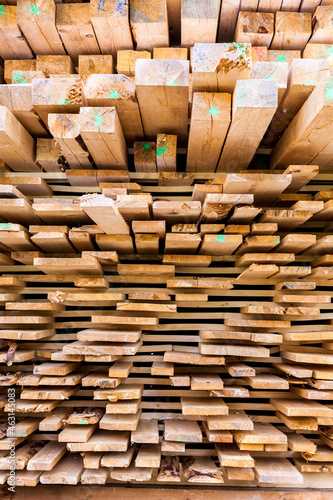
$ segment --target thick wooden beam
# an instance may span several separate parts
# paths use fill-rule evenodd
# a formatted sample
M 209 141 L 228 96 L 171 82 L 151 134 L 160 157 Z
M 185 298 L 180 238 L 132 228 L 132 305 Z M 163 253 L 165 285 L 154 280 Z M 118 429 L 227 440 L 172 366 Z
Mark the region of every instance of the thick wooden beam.
M 245 80 L 237 81 L 235 91 L 233 96 L 232 120 L 217 168 L 217 171 L 239 172 L 242 169 L 247 168 L 277 108 L 278 95 L 277 82 L 273 80 Z
M 191 0 L 183 0 L 181 3 L 181 47 L 192 47 L 196 43 L 204 42 L 205 43 L 215 43 L 216 39 L 221 1 L 222 0 L 210 0 L 207 2 L 202 2 L 198 3 Z
M 91 21 L 90 14 L 90 4 L 84 3 L 66 3 L 64 4 L 57 4 L 56 15 L 56 26 L 67 53 L 72 59 L 74 63 L 78 63 L 78 56 L 84 54 L 89 54 L 96 55 L 101 53 Z
M 98 0 L 92 0 L 90 3 L 90 16 L 94 31 L 96 35 L 97 41 L 101 50 L 102 54 L 112 54 L 113 57 L 116 58 L 118 50 L 133 49 L 133 44 L 129 21 L 129 6 L 127 2 L 119 2 L 115 0 L 105 0 L 102 2 Z
M 216 44 L 206 44 L 202 43 L 194 45 L 192 59 L 192 88 L 193 92 L 201 91 L 210 92 L 233 92 L 236 84 L 237 80 L 245 79 L 249 78 L 252 64 L 251 49 L 251 44 L 220 43 Z
M 128 157 L 126 144 L 123 132 L 120 123 L 116 109 L 112 107 L 108 108 L 103 108 L 81 107 L 80 111 L 79 128 L 80 134 L 89 152 L 98 168 L 106 168 L 125 170 L 128 168 Z
M 155 139 L 158 133 L 164 133 L 177 135 L 180 145 L 184 145 L 187 139 L 188 117 L 189 73 L 189 61 L 176 60 L 163 60 L 153 59 L 151 60 L 139 59 L 136 61 L 135 82 L 139 104 L 145 135 L 149 141 Z
M 231 95 L 226 93 L 194 92 L 193 97 L 192 109 L 188 145 L 186 170 L 194 172 L 214 172 L 216 168 L 224 141 L 231 121 Z
M 30 46 L 35 54 L 42 54 L 49 55 L 53 54 L 62 55 L 66 54 L 65 50 L 55 24 L 56 20 L 56 3 L 52 0 L 35 0 L 31 2 L 28 0 L 18 0 L 17 5 L 17 22 Z
M 169 34 L 167 8 L 167 0 L 133 0 L 130 4 L 130 23 L 133 37 L 136 44 L 136 50 L 150 50 L 154 47 L 169 47 Z
M 89 106 L 108 107 L 114 106 L 117 111 L 126 141 L 128 146 L 132 147 L 135 140 L 142 140 L 144 137 L 142 122 L 136 95 L 136 88 L 132 79 L 127 76 L 118 74 L 119 75 L 91 75 L 87 80 L 85 86 L 85 97 Z
M 290 164 L 296 163 L 303 164 L 309 164 L 333 139 L 329 125 L 333 119 L 331 110 L 333 103 L 333 78 L 319 82 L 317 86 L 293 120 L 273 150 L 271 157 L 271 168 L 286 167 Z M 321 123 L 325 123 L 326 134 L 321 133 Z
M 80 115 L 68 114 L 56 114 L 50 113 L 48 117 L 48 123 L 49 129 L 54 139 L 56 140 L 60 147 L 62 155 L 65 157 L 70 167 L 76 169 L 88 169 L 93 167 L 86 147 L 81 144 L 80 139 Z

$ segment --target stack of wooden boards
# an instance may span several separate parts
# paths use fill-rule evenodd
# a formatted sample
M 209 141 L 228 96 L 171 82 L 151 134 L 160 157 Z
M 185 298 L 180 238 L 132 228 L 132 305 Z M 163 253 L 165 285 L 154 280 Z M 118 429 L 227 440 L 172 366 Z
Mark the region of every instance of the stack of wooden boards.
M 131 482 L 240 485 L 332 487 L 333 454 L 333 342 L 331 303 L 333 284 L 331 217 L 333 185 L 329 175 L 320 173 L 317 165 L 291 165 L 283 172 L 225 174 L 165 172 L 150 174 L 118 170 L 129 182 L 95 189 L 96 193 L 56 197 L 51 189 L 84 189 L 76 170 L 65 173 L 2 173 L 0 208 L 0 238 L 1 362 L 1 403 L 0 476 L 4 484 L 10 471 L 10 446 L 16 445 L 16 485 L 57 484 L 97 484 Z M 8 396 L 15 387 L 17 424 L 13 433 L 6 420 L 12 409 Z M 185 195 L 177 196 L 177 186 L 185 190 Z M 135 194 L 116 194 L 120 188 Z M 44 182 L 52 176 L 54 184 Z
M 236 0 L 180 1 L 162 0 L 92 0 L 88 3 L 56 3 L 52 0 L 17 1 L 17 5 L 0 5 L 0 51 L 2 74 L 0 92 L 0 484 L 10 483 L 15 445 L 16 486 L 136 483 L 265 487 L 333 488 L 333 314 L 330 309 L 333 292 L 333 6 L 327 0 Z M 13 398 L 16 422 L 13 427 Z

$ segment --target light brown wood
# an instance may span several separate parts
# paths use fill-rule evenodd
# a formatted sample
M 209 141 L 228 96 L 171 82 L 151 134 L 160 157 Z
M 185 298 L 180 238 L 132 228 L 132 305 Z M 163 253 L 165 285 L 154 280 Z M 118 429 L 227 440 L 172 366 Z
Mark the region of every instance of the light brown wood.
M 137 59 L 135 69 L 135 83 L 143 126 L 146 137 L 150 140 L 154 140 L 158 133 L 164 133 L 177 135 L 179 144 L 184 146 L 187 136 L 187 126 L 189 83 L 189 62 L 176 60 L 171 61 L 154 59 L 150 60 L 144 59 Z
M 278 94 L 277 83 L 274 79 L 270 80 L 256 80 L 242 80 L 237 82 L 233 96 L 232 115 L 232 121 L 222 152 L 216 171 L 222 171 L 235 172 L 247 168 L 276 110 L 278 102 Z M 246 141 L 246 147 L 244 147 L 244 141 Z M 256 126 L 252 127 L 255 122 Z
M 230 122 L 231 108 L 231 98 L 230 94 L 223 93 L 203 92 L 194 92 L 193 97 L 191 119 L 188 146 L 186 170 L 194 172 L 207 172 L 215 170 Z

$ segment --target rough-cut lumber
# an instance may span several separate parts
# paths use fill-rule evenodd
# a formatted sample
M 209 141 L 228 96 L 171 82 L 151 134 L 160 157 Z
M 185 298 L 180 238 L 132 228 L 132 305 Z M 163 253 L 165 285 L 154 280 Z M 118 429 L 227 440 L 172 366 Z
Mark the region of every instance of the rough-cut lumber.
M 181 47 L 190 47 L 199 42 L 216 42 L 216 37 L 219 17 L 220 5 L 221 4 L 220 0 L 210 0 L 204 3 L 194 4 L 192 0 L 186 0 L 181 2 Z
M 48 137 L 48 133 L 44 125 L 37 114 L 32 105 L 32 85 L 30 84 L 23 85 L 19 84 L 14 84 L 10 85 L 0 85 L 0 105 L 5 106 L 12 111 L 15 116 L 27 131 L 30 134 L 34 137 L 38 136 L 41 137 Z
M 157 134 L 156 145 L 156 163 L 158 172 L 175 172 L 177 167 L 177 136 L 169 134 L 163 134 L 159 133 L 161 134 Z
M 315 158 L 332 140 L 329 130 L 330 119 L 332 115 L 331 110 L 332 102 L 332 94 L 333 79 L 319 82 L 317 86 L 293 120 L 290 125 L 274 148 L 271 157 L 271 168 L 282 167 L 287 166 L 292 163 L 307 164 L 312 162 L 316 164 Z M 328 129 L 326 134 L 320 134 L 322 121 Z
M 136 60 L 135 83 L 144 130 L 146 137 L 151 140 L 155 138 L 158 133 L 176 134 L 180 143 L 184 146 L 187 136 L 188 95 L 189 93 L 189 61 L 164 60 L 152 59 L 154 60 L 141 59 Z
M 133 36 L 136 43 L 137 50 L 142 50 L 151 49 L 154 47 L 167 47 L 169 43 L 168 17 L 167 12 L 167 0 L 133 0 L 130 4 L 130 23 Z
M 151 53 L 147 51 L 129 50 L 117 50 L 117 71 L 119 74 L 123 74 L 127 76 L 135 76 L 135 64 L 136 60 L 140 58 L 147 59 L 151 59 Z M 165 59 L 165 56 L 160 58 Z
M 78 72 L 84 82 L 86 82 L 87 78 L 92 74 L 110 74 L 114 73 L 114 60 L 112 55 L 79 55 L 78 66 Z
M 296 58 L 292 60 L 288 75 L 288 84 L 286 90 L 270 125 L 266 133 L 264 140 L 264 144 L 268 146 L 274 145 L 277 141 L 306 101 L 317 84 L 324 79 L 329 77 L 330 66 L 328 60 L 322 60 L 304 59 Z
M 80 115 L 66 114 L 54 114 L 50 113 L 48 117 L 48 127 L 54 139 L 56 140 L 60 147 L 62 155 L 65 157 L 70 167 L 76 169 L 80 169 L 92 168 L 92 166 L 87 148 L 80 143 Z
M 252 64 L 250 44 L 222 43 L 215 44 L 197 43 L 193 47 L 192 64 L 192 84 L 193 92 L 233 92 L 237 80 L 249 78 Z
M 143 128 L 140 113 L 136 96 L 136 88 L 132 79 L 125 75 L 120 74 L 116 75 L 98 75 L 92 74 L 87 80 L 85 86 L 85 97 L 89 106 L 110 107 L 112 106 L 116 108 L 124 135 L 128 145 L 133 146 L 133 142 L 144 138 Z
M 235 43 L 250 43 L 254 46 L 264 46 L 269 47 L 273 38 L 274 30 L 274 16 L 272 13 L 264 12 L 240 12 L 238 16 L 234 37 Z
M 36 0 L 32 3 L 25 0 L 18 0 L 17 5 L 17 22 L 29 44 L 35 54 L 43 54 L 48 55 L 53 54 L 60 55 L 64 55 L 65 51 L 60 37 L 55 25 L 56 17 L 56 4 L 50 0 Z
M 220 171 L 236 172 L 248 166 L 276 110 L 278 102 L 277 82 L 274 80 L 256 80 L 251 79 L 245 80 L 237 81 L 233 96 L 232 117 L 232 121 L 222 152 L 217 168 L 218 173 Z
M 88 150 L 94 161 L 97 168 L 106 168 L 126 170 L 128 166 L 128 158 L 125 140 L 117 112 L 115 108 L 95 108 L 83 107 L 80 110 L 79 125 L 79 132 Z
M 315 44 L 319 43 L 332 44 L 333 42 L 333 37 L 331 31 L 331 26 L 330 22 L 332 13 L 332 6 L 323 4 L 317 7 L 314 13 L 313 20 L 314 27 L 313 29 L 313 33 L 311 37 L 310 42 Z
M 275 458 L 272 460 L 267 461 L 266 459 L 256 459 L 254 469 L 259 482 L 264 483 L 303 483 L 303 477 L 298 471 L 287 459 L 283 458 Z
M 13 170 L 32 172 L 37 172 L 41 170 L 35 160 L 35 141 L 10 110 L 5 106 L 0 106 L 0 158 Z
M 275 15 L 275 30 L 273 39 L 271 45 L 271 49 L 276 50 L 303 50 L 305 47 L 311 35 L 312 30 L 311 27 L 311 21 L 312 17 L 310 13 L 288 12 L 278 11 Z
M 22 33 L 17 21 L 17 11 L 18 7 L 15 5 L 5 5 L 1 8 L 0 27 L 0 56 L 4 59 L 33 59 L 33 53 L 28 43 Z
M 194 92 L 193 97 L 192 110 L 190 128 L 188 143 L 186 170 L 196 172 L 207 172 L 215 170 L 230 123 L 231 105 L 231 95 L 226 93 Z
M 84 105 L 83 88 L 83 83 L 81 78 L 75 77 L 68 78 L 64 77 L 54 78 L 35 78 L 32 83 L 32 102 L 33 106 L 45 124 L 48 125 L 48 113 L 78 113 L 81 105 Z M 65 56 L 57 56 L 60 57 L 67 57 Z
M 61 4 L 57 5 L 56 14 L 56 26 L 67 53 L 69 54 L 73 61 L 76 63 L 80 54 L 100 54 L 100 50 L 91 21 L 90 14 L 90 4 L 78 3 L 72 4 Z
M 81 206 L 90 218 L 107 234 L 123 235 L 129 234 L 129 227 L 119 212 L 117 207 L 112 199 L 108 198 L 103 195 L 87 195 L 81 198 Z
M 94 31 L 96 35 L 97 41 L 103 55 L 104 54 L 112 54 L 113 57 L 116 58 L 118 50 L 133 49 L 133 44 L 129 22 L 129 5 L 125 2 L 119 3 L 113 0 L 108 0 L 101 2 L 97 0 L 93 0 L 90 4 L 90 17 Z

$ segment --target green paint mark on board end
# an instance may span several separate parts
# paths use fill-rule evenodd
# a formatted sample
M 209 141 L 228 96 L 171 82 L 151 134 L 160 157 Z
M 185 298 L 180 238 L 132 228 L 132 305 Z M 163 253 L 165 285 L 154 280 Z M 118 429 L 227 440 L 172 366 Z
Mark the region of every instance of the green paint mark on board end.
M 111 90 L 108 97 L 112 99 L 118 99 L 120 96 L 119 92 L 116 90 Z
M 40 9 L 37 5 L 33 4 L 31 4 L 28 9 L 31 15 L 37 16 L 39 14 L 40 10 Z
M 148 150 L 150 149 L 150 145 L 148 143 L 144 143 L 143 145 L 143 149 Z
M 225 235 L 217 235 L 216 237 L 216 241 L 219 242 L 223 242 L 225 239 Z
M 0 16 L 2 16 L 6 14 L 5 10 L 5 6 L 4 5 L 0 5 Z
M 327 82 L 324 88 L 324 94 L 326 99 L 331 100 L 333 99 L 333 83 L 332 81 L 328 81 L 330 82 Z
M 12 80 L 13 83 L 24 84 L 28 83 L 27 79 L 24 78 L 22 73 L 17 71 L 13 73 Z
M 166 146 L 162 147 L 157 148 L 156 153 L 157 156 L 163 156 L 166 152 L 168 149 L 168 147 Z
M 95 117 L 94 122 L 95 120 L 95 125 L 99 127 L 101 126 L 103 121 L 103 117 L 102 116 L 97 114 Z
M 244 43 L 238 43 L 234 42 L 233 45 L 233 46 L 235 50 L 239 50 L 241 54 L 241 57 L 244 57 L 246 55 L 247 47 Z
M 306 80 L 308 81 L 304 81 L 303 84 L 303 85 L 310 86 L 316 86 L 317 83 L 316 82 L 312 80 L 313 81 L 309 80 Z
M 287 60 L 287 56 L 285 55 L 280 55 L 276 58 L 276 62 L 286 62 Z
M 326 54 L 329 56 L 333 55 L 333 45 L 330 46 L 330 47 L 326 49 Z
M 63 105 L 72 104 L 72 102 L 66 98 L 65 99 L 61 99 L 58 103 L 58 105 Z
M 209 113 L 213 116 L 215 116 L 219 114 L 219 109 L 217 107 L 213 106 L 209 109 Z
M 177 85 L 176 81 L 168 81 L 167 84 L 169 86 L 176 86 Z

